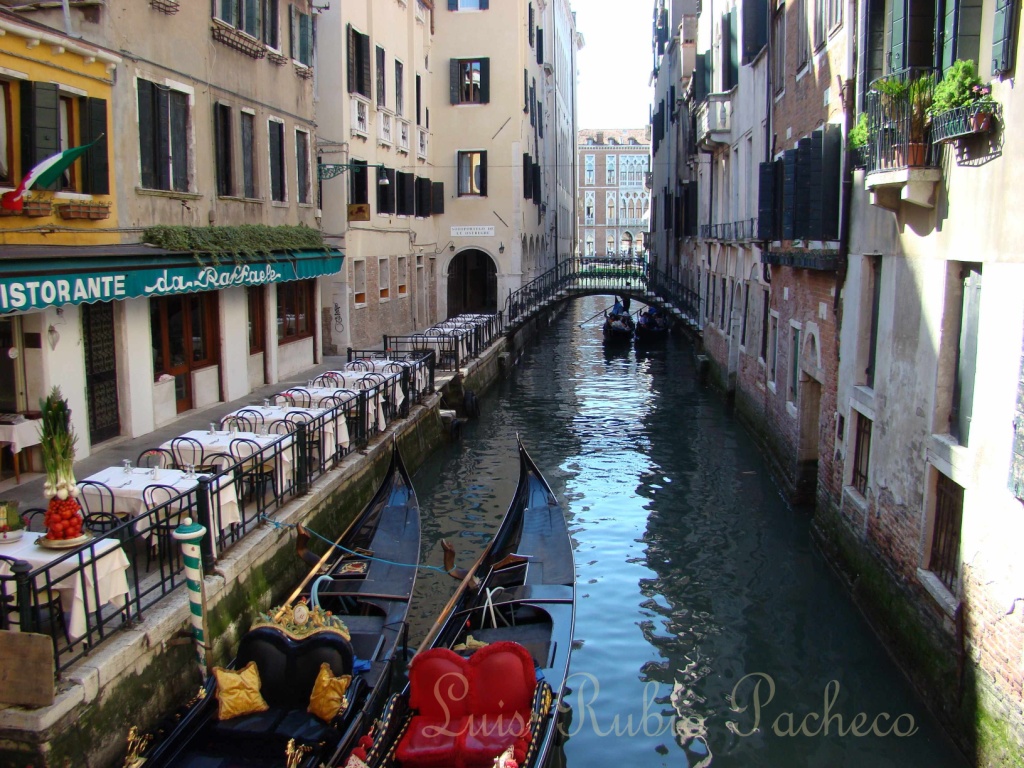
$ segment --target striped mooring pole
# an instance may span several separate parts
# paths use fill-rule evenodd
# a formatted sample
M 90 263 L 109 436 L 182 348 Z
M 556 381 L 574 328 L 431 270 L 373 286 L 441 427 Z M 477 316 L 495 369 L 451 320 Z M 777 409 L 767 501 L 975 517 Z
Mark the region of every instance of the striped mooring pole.
M 205 610 L 205 595 L 203 583 L 202 563 L 199 543 L 207 531 L 205 527 L 193 522 L 191 518 L 186 517 L 178 527 L 172 532 L 172 536 L 181 543 L 189 597 L 192 629 L 196 647 L 197 658 L 204 683 L 208 674 L 206 655 Z

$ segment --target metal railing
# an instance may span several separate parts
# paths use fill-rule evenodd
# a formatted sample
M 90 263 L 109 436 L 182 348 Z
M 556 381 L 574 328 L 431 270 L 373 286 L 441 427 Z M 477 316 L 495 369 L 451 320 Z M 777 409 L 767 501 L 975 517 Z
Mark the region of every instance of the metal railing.
M 886 171 L 914 167 L 938 167 L 940 154 L 929 139 L 930 126 L 927 111 L 931 105 L 935 86 L 935 70 L 925 67 L 915 67 L 897 71 L 872 81 L 865 96 L 865 111 L 868 117 L 867 173 Z
M 712 239 L 730 241 L 741 241 L 755 239 L 757 234 L 757 218 L 749 218 L 731 222 L 726 222 L 714 224 L 702 224 L 699 228 L 700 237 L 704 239 Z

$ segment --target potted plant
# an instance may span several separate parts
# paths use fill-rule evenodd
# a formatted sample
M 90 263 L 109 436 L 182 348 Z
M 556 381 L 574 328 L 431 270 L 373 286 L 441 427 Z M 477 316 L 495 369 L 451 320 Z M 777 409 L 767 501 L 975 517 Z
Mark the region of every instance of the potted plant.
M 927 153 L 927 142 L 928 132 L 931 122 L 930 110 L 933 102 L 934 81 L 930 73 L 914 79 L 909 82 L 907 90 L 907 97 L 909 109 L 908 148 L 908 166 L 920 166 L 925 164 Z
M 877 102 L 880 107 L 876 142 L 889 144 L 888 151 L 883 150 L 879 152 L 879 159 L 883 167 L 904 165 L 904 148 L 898 139 L 899 129 L 906 111 L 908 82 L 899 76 L 889 76 L 878 79 L 871 84 L 871 89 L 877 96 Z
M 983 132 L 989 129 L 992 115 L 997 109 L 998 104 L 991 94 L 991 85 L 982 82 L 977 72 L 975 63 L 971 60 L 957 60 L 945 73 L 942 79 L 936 86 L 930 112 L 933 119 L 938 119 L 945 127 L 937 141 L 969 133 Z
M 854 156 L 854 163 L 855 167 L 864 167 L 866 163 L 866 148 L 868 144 L 868 118 L 866 112 L 861 112 L 855 125 L 850 129 L 847 139 L 847 148 Z

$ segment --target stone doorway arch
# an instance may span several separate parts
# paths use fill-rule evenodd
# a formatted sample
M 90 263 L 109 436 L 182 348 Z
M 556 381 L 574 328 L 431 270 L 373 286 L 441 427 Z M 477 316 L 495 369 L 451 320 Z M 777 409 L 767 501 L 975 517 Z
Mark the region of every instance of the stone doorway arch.
M 469 248 L 456 254 L 448 266 L 447 293 L 447 316 L 451 317 L 464 313 L 495 313 L 497 309 L 497 266 L 489 254 L 479 249 Z

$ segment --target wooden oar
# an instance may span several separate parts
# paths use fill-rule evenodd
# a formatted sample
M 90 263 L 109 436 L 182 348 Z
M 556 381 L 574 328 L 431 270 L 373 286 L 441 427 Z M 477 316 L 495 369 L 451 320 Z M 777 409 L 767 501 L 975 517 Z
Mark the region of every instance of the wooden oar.
M 607 312 L 608 309 L 612 308 L 615 304 L 606 307 L 579 324 L 580 329 L 587 323 L 594 319 L 600 315 Z

